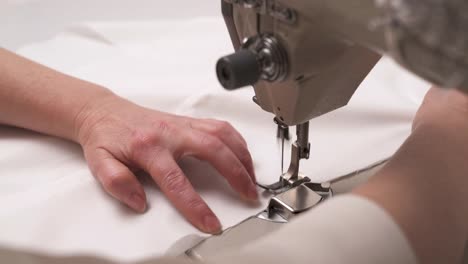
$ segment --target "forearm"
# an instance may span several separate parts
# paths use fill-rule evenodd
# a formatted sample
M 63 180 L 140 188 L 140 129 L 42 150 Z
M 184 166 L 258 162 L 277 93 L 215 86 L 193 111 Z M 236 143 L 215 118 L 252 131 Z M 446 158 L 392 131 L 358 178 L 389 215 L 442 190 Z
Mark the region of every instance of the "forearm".
M 106 89 L 98 86 L 63 74 L 33 62 L 0 48 L 0 124 L 3 124 L 20 127 L 72 140 L 77 141 L 77 130 L 80 113 L 97 99 L 113 94 Z
M 457 263 L 462 255 L 465 242 L 467 238 L 468 209 L 466 204 L 468 183 L 468 145 L 467 137 L 460 133 L 436 126 L 422 126 L 417 128 L 392 159 L 371 181 L 354 192 L 372 200 L 384 208 L 402 228 L 420 259 L 421 263 Z M 464 129 L 460 127 L 456 129 Z

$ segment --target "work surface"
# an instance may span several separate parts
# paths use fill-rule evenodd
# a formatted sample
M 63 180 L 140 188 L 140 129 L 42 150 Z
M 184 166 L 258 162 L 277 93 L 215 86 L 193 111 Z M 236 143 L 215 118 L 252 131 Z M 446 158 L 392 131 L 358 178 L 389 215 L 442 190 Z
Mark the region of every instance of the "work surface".
M 120 95 L 145 106 L 184 115 L 224 119 L 229 121 L 245 136 L 254 157 L 257 178 L 264 183 L 271 183 L 278 179 L 280 172 L 280 157 L 275 137 L 276 129 L 270 114 L 264 112 L 252 102 L 253 90 L 247 89 L 231 92 L 223 91 L 216 80 L 213 68 L 218 57 L 232 51 L 222 19 L 217 16 L 174 21 L 167 20 L 135 22 L 92 23 L 78 25 L 48 41 L 25 46 L 18 50 L 20 54 L 77 77 L 104 85 Z M 132 261 L 163 254 L 182 238 L 192 235 L 203 236 L 177 213 L 154 185 L 142 174 L 150 207 L 145 215 L 136 215 L 117 203 L 103 192 L 88 170 L 79 146 L 62 140 L 14 128 L 0 127 L 0 244 L 26 251 L 30 250 L 56 254 L 91 254 L 124 261 Z M 312 121 L 310 131 L 311 159 L 303 164 L 302 171 L 316 182 L 329 181 L 387 158 L 396 150 L 410 132 L 412 118 L 428 85 L 400 69 L 388 60 L 383 60 L 375 69 L 359 89 L 349 106 Z M 195 160 L 186 160 L 181 164 L 192 182 L 220 218 L 224 227 L 229 227 L 265 208 L 267 196 L 259 207 L 252 208 L 240 201 L 216 172 L 206 164 Z

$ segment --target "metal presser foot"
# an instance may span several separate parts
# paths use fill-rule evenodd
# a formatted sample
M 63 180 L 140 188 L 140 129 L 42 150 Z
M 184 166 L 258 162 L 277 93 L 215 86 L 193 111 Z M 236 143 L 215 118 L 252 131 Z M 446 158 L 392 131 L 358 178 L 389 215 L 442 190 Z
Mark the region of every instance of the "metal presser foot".
M 293 188 L 300 185 L 311 181 L 308 177 L 299 174 L 299 167 L 301 159 L 308 159 L 310 154 L 310 144 L 308 140 L 309 128 L 309 124 L 307 121 L 306 123 L 298 125 L 296 133 L 297 135 L 297 141 L 292 144 L 291 155 L 291 160 L 289 168 L 286 173 L 282 174 L 278 182 L 269 185 L 258 183 L 260 187 L 273 194 L 277 194 L 282 193 L 289 189 Z M 282 142 L 282 155 L 284 155 L 284 142 L 285 138 L 289 140 L 289 132 L 288 127 L 276 119 L 274 120 L 278 125 L 278 134 L 277 136 L 281 138 Z M 283 164 L 283 158 L 282 161 Z
M 250 242 L 265 236 L 285 226 L 293 218 L 297 215 L 311 209 L 319 203 L 332 196 L 331 188 L 310 182 L 299 185 L 273 197 L 270 201 L 266 209 L 254 216 L 250 217 L 238 224 L 223 231 L 223 233 L 217 236 L 211 236 L 200 242 L 184 252 L 185 257 L 197 261 L 203 262 L 206 258 L 224 250 L 237 249 L 244 246 Z
M 279 216 L 287 222 L 292 215 L 308 210 L 322 201 L 332 196 L 332 191 L 329 184 L 322 184 L 312 183 L 308 177 L 304 176 L 299 173 L 300 159 L 308 159 L 310 155 L 310 144 L 308 139 L 309 131 L 309 123 L 307 122 L 296 126 L 297 141 L 292 144 L 290 165 L 286 173 L 282 174 L 278 182 L 269 185 L 259 184 L 266 191 L 275 195 L 270 201 L 267 210 L 257 216 L 266 220 L 275 218 Z M 282 152 L 284 154 L 284 139 L 289 137 L 288 127 L 275 118 L 275 121 L 278 125 L 278 134 L 283 141 Z
M 309 159 L 310 145 L 308 141 L 308 122 L 297 126 L 297 141 L 292 145 L 291 162 L 288 171 L 280 176 L 280 180 L 276 183 L 269 185 L 260 185 L 264 190 L 276 195 L 270 199 L 267 208 L 256 215 L 248 218 L 237 225 L 225 230 L 220 235 L 209 237 L 199 243 L 186 251 L 184 255 L 192 260 L 203 261 L 205 258 L 223 250 L 239 248 L 249 242 L 264 236 L 272 232 L 281 228 L 297 215 L 312 208 L 321 202 L 332 196 L 332 191 L 329 185 L 312 183 L 309 178 L 299 175 L 299 163 L 301 159 Z M 283 136 L 290 133 L 282 133 Z

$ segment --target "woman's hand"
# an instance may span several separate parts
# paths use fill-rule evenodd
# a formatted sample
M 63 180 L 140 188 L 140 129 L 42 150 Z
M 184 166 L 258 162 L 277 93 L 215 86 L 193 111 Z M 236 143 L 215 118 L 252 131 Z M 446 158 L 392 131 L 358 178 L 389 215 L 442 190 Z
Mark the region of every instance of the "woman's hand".
M 110 194 L 138 212 L 145 212 L 146 200 L 144 191 L 131 169 L 142 169 L 149 173 L 165 194 L 185 217 L 194 225 L 205 232 L 216 233 L 221 230 L 220 223 L 211 210 L 195 191 L 177 164 L 178 160 L 185 156 L 192 156 L 209 162 L 224 176 L 234 189 L 247 199 L 256 201 L 257 195 L 252 160 L 245 142 L 238 132 L 227 123 L 213 120 L 202 120 L 172 115 L 140 107 L 117 96 L 103 87 L 58 72 L 0 48 L 0 118 L 0 123 L 25 128 L 77 142 L 81 144 L 92 172 Z
M 77 117 L 77 140 L 82 146 L 91 171 L 107 192 L 136 211 L 142 213 L 146 208 L 146 198 L 144 190 L 132 171 L 142 169 L 151 175 L 162 191 L 179 211 L 195 226 L 204 232 L 215 233 L 221 231 L 220 222 L 208 206 L 194 189 L 176 162 L 185 156 L 192 156 L 209 162 L 222 174 L 234 189 L 244 198 L 250 200 L 258 200 L 252 160 L 245 141 L 239 133 L 228 123 L 214 120 L 192 118 L 173 115 L 144 108 L 111 94 L 84 107 Z

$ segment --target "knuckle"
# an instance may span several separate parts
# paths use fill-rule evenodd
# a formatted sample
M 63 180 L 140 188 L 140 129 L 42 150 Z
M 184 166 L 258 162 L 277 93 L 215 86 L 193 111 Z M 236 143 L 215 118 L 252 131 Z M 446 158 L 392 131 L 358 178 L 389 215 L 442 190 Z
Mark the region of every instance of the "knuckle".
M 227 134 L 231 133 L 232 129 L 233 129 L 232 125 L 228 122 L 224 121 L 218 121 L 218 122 L 215 128 L 215 133 L 217 133 L 219 135 Z
M 134 130 L 133 132 L 132 130 L 131 141 L 131 145 L 132 149 L 140 149 L 145 147 L 152 143 L 154 139 L 153 138 L 154 136 L 148 133 L 140 131 L 141 130 Z
M 152 146 L 150 152 L 141 152 L 142 155 L 138 156 L 136 156 L 141 164 L 141 167 L 147 171 L 148 172 L 154 171 L 158 171 L 162 170 L 161 166 L 162 166 L 160 162 L 158 162 L 158 159 L 168 154 L 167 150 L 165 147 L 161 146 Z
M 110 192 L 115 191 L 123 186 L 127 183 L 127 178 L 125 173 L 121 171 L 119 171 L 102 178 L 101 180 L 103 185 L 106 190 Z
M 214 137 L 208 135 L 204 135 L 201 140 L 201 144 L 207 148 L 213 151 L 218 151 L 222 150 L 224 146 L 222 142 Z
M 197 211 L 197 213 L 202 214 L 205 209 L 206 211 L 206 205 L 201 199 L 197 198 L 191 198 L 186 201 L 186 203 L 187 207 L 192 209 L 195 211 Z
M 252 162 L 252 160 L 251 156 L 247 150 L 243 150 L 240 155 L 239 157 L 240 161 L 244 164 L 248 164 Z
M 184 126 L 190 128 L 190 129 L 194 129 L 194 122 L 193 120 L 189 118 L 185 118 L 183 121 Z
M 187 182 L 188 184 L 188 179 L 177 169 L 172 169 L 165 174 L 162 179 L 162 188 L 163 188 L 172 193 L 177 193 L 181 194 L 186 190 Z
M 168 122 L 164 120 L 157 120 L 152 122 L 152 127 L 156 128 L 156 130 L 160 133 L 165 133 L 170 131 L 171 129 L 171 124 Z
M 239 164 L 235 166 L 234 166 L 232 170 L 233 176 L 238 179 L 240 179 L 244 176 L 246 175 L 244 166 L 240 164 Z
M 148 148 L 149 147 L 154 147 L 161 144 L 161 135 L 155 131 L 149 132 L 142 131 L 138 130 L 134 130 L 132 133 L 129 145 L 130 147 L 130 152 L 133 157 L 136 158 L 141 151 Z

